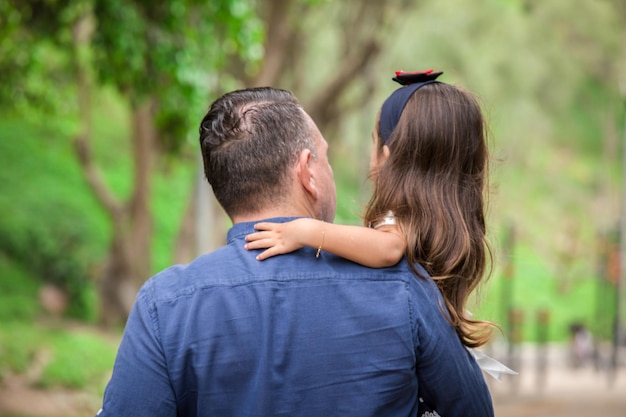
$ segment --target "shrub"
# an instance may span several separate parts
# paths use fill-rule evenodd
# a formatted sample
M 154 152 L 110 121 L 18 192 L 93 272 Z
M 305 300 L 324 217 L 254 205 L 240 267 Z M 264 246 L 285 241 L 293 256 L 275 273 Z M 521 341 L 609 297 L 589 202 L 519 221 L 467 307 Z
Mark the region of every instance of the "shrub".
M 84 389 L 87 385 L 95 383 L 105 375 L 113 366 L 116 350 L 111 343 L 107 343 L 100 337 L 86 333 L 59 333 L 54 335 L 51 344 L 52 358 L 45 368 L 39 382 L 43 387 L 60 386 L 71 388 Z

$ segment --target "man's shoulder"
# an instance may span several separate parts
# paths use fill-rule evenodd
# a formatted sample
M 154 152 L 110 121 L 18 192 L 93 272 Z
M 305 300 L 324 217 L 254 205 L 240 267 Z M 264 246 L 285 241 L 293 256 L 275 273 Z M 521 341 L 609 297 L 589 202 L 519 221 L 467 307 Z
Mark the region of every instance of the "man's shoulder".
M 344 280 L 389 281 L 402 282 L 409 287 L 429 287 L 428 280 L 415 276 L 405 259 L 393 267 L 383 268 L 370 268 L 328 253 L 323 253 L 319 258 L 315 258 L 315 249 L 305 248 L 295 252 L 274 257 L 261 261 L 255 260 L 255 253 L 246 250 L 235 245 L 228 245 L 198 257 L 188 264 L 173 265 L 156 274 L 145 283 L 141 291 L 153 301 L 161 302 L 191 295 L 200 289 L 235 286 L 257 282 L 268 278 L 275 282 L 282 281 L 321 280 L 333 279 Z
M 220 267 L 219 265 L 228 264 L 227 260 L 229 257 L 226 247 L 222 247 L 210 253 L 204 254 L 199 256 L 190 262 L 185 264 L 174 264 L 157 273 L 145 282 L 141 289 L 141 293 L 149 294 L 154 301 L 160 301 L 175 298 L 193 293 L 196 289 L 199 278 L 215 273 L 220 269 L 227 269 L 227 266 Z
M 423 279 L 417 276 L 408 263 L 405 258 L 393 266 L 381 268 L 371 268 L 331 254 L 324 254 L 326 266 L 336 273 L 350 275 L 357 277 L 369 277 L 369 279 L 401 281 L 409 285 L 429 285 L 425 283 L 430 280 L 425 270 L 419 266 L 417 270 L 427 279 Z

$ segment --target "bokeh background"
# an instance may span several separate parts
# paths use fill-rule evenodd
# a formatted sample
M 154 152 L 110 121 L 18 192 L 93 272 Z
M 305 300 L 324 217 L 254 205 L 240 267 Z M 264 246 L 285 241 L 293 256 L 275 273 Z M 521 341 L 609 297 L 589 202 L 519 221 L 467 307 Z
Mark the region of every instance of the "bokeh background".
M 0 0 L 0 417 L 89 416 L 97 411 L 128 311 L 140 284 L 158 271 L 221 245 L 230 224 L 201 177 L 196 129 L 210 102 L 226 91 L 247 86 L 269 85 L 292 90 L 328 140 L 338 189 L 337 223 L 358 224 L 370 191 L 367 174 L 373 124 L 378 107 L 397 85 L 391 81 L 394 71 L 443 70 L 442 81 L 465 87 L 479 97 L 489 123 L 492 157 L 488 228 L 495 255 L 492 274 L 471 305 L 475 316 L 497 322 L 502 330 L 484 350 L 521 373 L 492 384 L 497 415 L 576 415 L 583 398 L 594 397 L 609 406 L 602 415 L 623 415 L 626 372 L 626 283 L 620 266 L 624 257 L 624 169 L 626 133 L 626 2 L 622 0 L 385 0 Z

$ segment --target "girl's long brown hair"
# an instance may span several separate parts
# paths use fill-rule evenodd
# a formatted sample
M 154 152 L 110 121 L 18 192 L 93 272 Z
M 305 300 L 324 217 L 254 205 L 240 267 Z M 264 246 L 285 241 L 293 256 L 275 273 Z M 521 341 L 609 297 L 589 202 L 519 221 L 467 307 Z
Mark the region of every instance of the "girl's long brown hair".
M 419 88 L 408 101 L 397 126 L 388 139 L 389 157 L 374 176 L 374 191 L 365 211 L 365 223 L 378 221 L 391 209 L 394 213 L 399 227 L 407 241 L 406 257 L 417 276 L 421 275 L 412 265 L 420 263 L 436 282 L 442 294 L 449 311 L 449 320 L 454 326 L 462 342 L 469 347 L 477 347 L 489 342 L 494 324 L 486 321 L 472 319 L 465 308 L 469 295 L 491 271 L 491 251 L 486 236 L 484 200 L 487 182 L 489 153 L 486 138 L 486 126 L 479 104 L 470 93 L 452 85 L 441 83 L 432 83 Z M 384 144 L 379 139 L 379 155 Z

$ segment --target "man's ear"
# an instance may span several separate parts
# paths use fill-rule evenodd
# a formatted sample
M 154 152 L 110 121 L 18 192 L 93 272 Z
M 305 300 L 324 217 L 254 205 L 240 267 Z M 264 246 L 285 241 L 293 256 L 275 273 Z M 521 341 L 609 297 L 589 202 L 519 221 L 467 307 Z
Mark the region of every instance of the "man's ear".
M 311 167 L 311 163 L 313 158 L 311 151 L 308 149 L 304 149 L 300 154 L 298 158 L 296 170 L 297 170 L 297 177 L 299 182 L 306 191 L 308 193 L 314 198 L 317 199 L 318 195 L 318 190 L 316 185 L 313 171 Z

